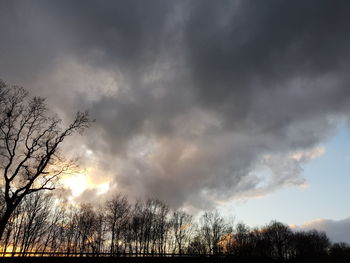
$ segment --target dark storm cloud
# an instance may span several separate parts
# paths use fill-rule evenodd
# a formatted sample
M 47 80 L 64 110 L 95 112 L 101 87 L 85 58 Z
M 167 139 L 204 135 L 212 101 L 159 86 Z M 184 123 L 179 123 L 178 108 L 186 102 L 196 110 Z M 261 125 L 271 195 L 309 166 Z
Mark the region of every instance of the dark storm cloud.
M 342 1 L 104 1 L 2 1 L 0 11 L 0 30 L 2 38 L 0 45 L 0 73 L 6 81 L 27 86 L 35 93 L 47 97 L 49 102 L 62 114 L 68 116 L 76 109 L 87 108 L 97 120 L 94 128 L 90 130 L 87 137 L 77 140 L 75 144 L 91 149 L 101 174 L 110 173 L 116 188 L 134 197 L 151 195 L 166 200 L 174 206 L 184 205 L 205 208 L 217 201 L 240 196 L 261 195 L 282 186 L 304 183 L 301 164 L 313 158 L 319 150 L 317 146 L 335 130 L 340 118 L 348 117 L 350 106 L 349 78 L 348 74 L 350 37 L 348 33 L 350 3 Z M 84 164 L 88 164 L 90 157 L 86 157 Z
M 295 2 L 269 1 L 242 1 L 238 6 L 232 7 L 231 12 L 227 12 L 228 2 L 215 3 L 209 1 L 207 5 L 198 2 L 192 9 L 186 29 L 189 62 L 197 83 L 197 92 L 202 103 L 222 112 L 232 124 L 240 127 L 245 119 L 253 117 L 252 125 L 258 124 L 260 130 L 272 126 L 284 128 L 286 122 L 296 120 L 306 109 L 306 114 L 312 115 L 323 107 L 328 107 L 336 110 L 348 102 L 343 96 L 348 94 L 346 84 L 323 87 L 316 83 L 317 79 L 329 76 L 343 74 L 339 81 L 343 81 L 349 64 L 349 50 L 347 46 L 350 41 L 347 32 L 349 21 L 345 10 L 349 10 L 349 4 L 329 1 L 299 1 Z M 269 118 L 271 113 L 270 108 L 279 109 L 280 113 L 275 112 L 273 118 Z M 260 96 L 267 96 L 266 101 L 261 101 Z M 267 107 L 260 112 L 255 107 Z M 293 84 L 288 81 L 301 81 Z M 304 83 L 303 78 L 310 82 Z

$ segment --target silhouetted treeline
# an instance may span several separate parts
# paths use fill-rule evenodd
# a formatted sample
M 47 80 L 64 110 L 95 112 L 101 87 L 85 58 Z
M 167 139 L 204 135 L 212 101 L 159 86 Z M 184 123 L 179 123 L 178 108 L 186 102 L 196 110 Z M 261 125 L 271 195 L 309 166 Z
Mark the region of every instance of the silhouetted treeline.
M 119 195 L 108 201 L 102 206 L 97 208 L 87 204 L 76 206 L 61 203 L 51 195 L 42 192 L 38 192 L 27 196 L 20 206 L 16 209 L 9 221 L 1 241 L 1 249 L 8 255 L 19 256 L 41 255 L 58 255 L 56 253 L 67 256 L 87 254 L 97 256 L 107 253 L 113 256 L 119 256 L 130 254 L 134 256 L 167 255 L 171 254 L 214 255 L 244 259 L 256 258 L 281 261 L 314 258 L 337 258 L 350 259 L 350 249 L 348 244 L 341 243 L 332 244 L 325 233 L 314 230 L 293 232 L 288 226 L 278 222 L 273 222 L 263 227 L 252 229 L 242 223 L 235 225 L 226 221 L 217 211 L 211 212 L 205 212 L 197 222 L 186 212 L 179 210 L 172 210 L 161 201 L 153 199 L 131 203 L 124 197 Z

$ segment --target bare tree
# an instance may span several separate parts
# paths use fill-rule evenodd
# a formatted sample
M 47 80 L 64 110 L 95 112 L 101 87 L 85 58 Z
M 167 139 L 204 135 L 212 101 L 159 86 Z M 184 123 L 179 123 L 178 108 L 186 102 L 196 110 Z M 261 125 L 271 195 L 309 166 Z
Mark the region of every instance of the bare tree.
M 47 107 L 43 98 L 38 97 L 30 98 L 25 90 L 20 87 L 9 87 L 0 80 L 0 160 L 1 184 L 4 205 L 0 215 L 0 240 L 11 215 L 24 198 L 26 196 L 42 190 L 51 190 L 55 188 L 55 183 L 59 175 L 68 170 L 72 163 L 65 160 L 60 150 L 61 143 L 69 136 L 77 132 L 81 132 L 88 127 L 91 122 L 87 113 L 78 112 L 71 124 L 66 127 L 62 126 L 61 119 L 51 114 Z
M 175 240 L 174 252 L 177 250 L 179 254 L 182 254 L 183 252 L 184 243 L 188 241 L 192 230 L 193 219 L 192 216 L 183 211 L 177 210 L 173 212 L 171 223 L 173 229 L 173 233 Z
M 212 211 L 214 212 L 205 212 L 202 217 L 202 224 L 201 231 L 202 235 L 204 238 L 209 251 L 214 254 L 218 254 L 220 251 L 221 253 L 219 243 L 223 235 L 227 234 L 227 226 L 224 221 L 224 220 L 217 211 Z
M 127 200 L 124 196 L 118 194 L 111 200 L 106 203 L 106 218 L 107 226 L 111 236 L 110 253 L 112 254 L 121 252 L 120 250 L 122 238 L 122 235 L 125 234 L 126 225 L 128 224 L 129 216 L 130 206 Z
M 246 257 L 250 255 L 252 250 L 252 243 L 251 235 L 249 227 L 242 223 L 238 223 L 235 229 L 234 237 L 234 241 L 235 240 L 233 248 L 233 252 L 242 257 Z
M 187 248 L 187 253 L 189 254 L 198 255 L 205 254 L 209 251 L 207 251 L 207 246 L 205 245 L 205 241 L 202 239 L 200 235 L 196 235 L 189 243 L 189 244 Z
M 294 235 L 294 240 L 295 258 L 313 258 L 320 257 L 326 255 L 330 248 L 330 241 L 327 236 L 324 232 L 319 232 L 316 230 L 312 230 L 305 232 L 296 232 Z
M 27 252 L 31 252 L 34 250 L 41 250 L 42 241 L 41 241 L 46 233 L 50 218 L 49 219 L 52 205 L 52 196 L 47 194 L 44 195 L 42 192 L 37 192 L 33 194 L 26 196 L 23 203 L 24 205 L 22 212 L 22 217 L 24 218 L 23 225 L 23 232 L 21 235 L 21 240 L 20 251 L 23 257 Z
M 78 236 L 77 234 L 78 240 L 79 252 L 84 253 L 89 252 L 93 252 L 93 248 L 94 242 L 93 238 L 97 227 L 97 219 L 96 221 L 97 216 L 96 213 L 91 205 L 92 204 L 82 204 L 79 210 L 77 223 L 76 228 L 77 232 L 78 230 Z
M 105 247 L 106 235 L 107 230 L 106 217 L 104 212 L 100 207 L 96 213 L 95 222 L 96 227 L 93 236 L 93 252 L 95 256 L 99 256 L 100 253 L 104 251 Z
M 291 248 L 291 238 L 293 234 L 288 226 L 276 221 L 272 221 L 269 225 L 261 229 L 260 233 L 264 241 L 269 247 L 265 251 L 269 253 L 268 257 L 277 259 L 281 261 L 290 258 Z
M 64 236 L 65 240 L 65 245 L 66 255 L 69 256 L 71 252 L 72 253 L 76 253 L 78 250 L 79 236 L 79 232 L 77 228 L 77 227 L 79 220 L 79 214 L 80 210 L 77 208 L 73 206 L 69 206 L 67 209 L 64 226 L 65 230 Z
M 44 252 L 48 251 L 52 252 L 56 252 L 56 250 L 60 248 L 63 249 L 64 243 L 65 221 L 66 213 L 67 215 L 66 208 L 66 204 L 58 206 L 53 206 L 51 210 L 50 221 L 48 225 L 45 237 L 42 241 L 42 251 Z M 58 200 L 61 201 L 63 200 Z

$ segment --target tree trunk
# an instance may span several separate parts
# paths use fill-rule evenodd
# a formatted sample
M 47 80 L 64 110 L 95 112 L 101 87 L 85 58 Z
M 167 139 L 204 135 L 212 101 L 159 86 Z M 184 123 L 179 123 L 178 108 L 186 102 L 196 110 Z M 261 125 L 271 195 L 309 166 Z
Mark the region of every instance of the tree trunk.
M 7 206 L 5 213 L 3 215 L 0 219 L 0 242 L 2 239 L 3 233 L 4 233 L 6 226 L 10 218 L 13 211 L 14 211 L 15 207 L 12 207 L 8 208 Z

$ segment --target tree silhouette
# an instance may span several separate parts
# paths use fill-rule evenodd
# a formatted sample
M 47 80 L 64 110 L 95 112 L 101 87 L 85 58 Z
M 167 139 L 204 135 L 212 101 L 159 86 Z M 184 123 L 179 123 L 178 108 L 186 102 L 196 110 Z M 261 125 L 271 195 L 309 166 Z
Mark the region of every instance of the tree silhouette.
M 126 227 L 128 222 L 128 217 L 130 206 L 126 197 L 121 195 L 115 195 L 113 199 L 107 202 L 105 207 L 106 211 L 106 217 L 107 227 L 110 233 L 111 237 L 110 252 L 111 254 L 120 253 L 120 241 L 122 238 L 123 231 Z
M 202 216 L 202 222 L 201 233 L 206 243 L 208 251 L 210 251 L 210 253 L 217 254 L 219 253 L 221 248 L 220 248 L 219 244 L 220 240 L 223 235 L 227 234 L 227 226 L 224 221 L 224 220 L 217 211 L 212 211 L 214 212 L 205 212 Z
M 171 225 L 173 230 L 173 234 L 175 239 L 174 252 L 174 254 L 177 248 L 178 253 L 181 254 L 183 253 L 183 249 L 184 243 L 188 240 L 192 230 L 193 219 L 192 216 L 183 211 L 179 210 L 177 210 L 173 212 L 173 213 L 171 221 Z
M 62 153 L 59 151 L 61 143 L 69 136 L 76 132 L 81 132 L 88 127 L 91 122 L 87 113 L 77 112 L 75 117 L 72 123 L 66 127 L 61 125 L 62 120 L 50 112 L 45 103 L 45 99 L 38 97 L 30 98 L 27 92 L 24 88 L 15 86 L 10 88 L 1 79 L 0 84 L 0 148 L 1 196 L 3 205 L 0 216 L 0 240 L 1 240 L 5 227 L 11 215 L 24 198 L 26 196 L 42 190 L 51 190 L 55 188 L 55 183 L 59 175 L 70 169 L 72 163 L 64 159 Z
M 198 226 L 191 216 L 181 211 L 171 210 L 168 214 L 168 207 L 163 203 L 154 199 L 135 202 L 129 202 L 123 195 L 117 195 L 106 201 L 99 207 L 88 204 L 81 204 L 69 205 L 61 202 L 59 206 L 55 205 L 57 198 L 50 192 L 38 191 L 31 195 L 27 195 L 13 213 L 6 227 L 0 246 L 4 254 L 15 256 L 103 256 L 112 256 L 116 257 L 131 256 L 145 257 L 154 256 L 188 257 L 189 261 L 199 256 L 212 257 L 223 262 L 232 262 L 232 258 L 238 262 L 258 261 L 263 262 L 306 262 L 310 261 L 325 262 L 349 262 L 350 256 L 349 244 L 341 243 L 332 245 L 325 234 L 315 230 L 294 232 L 287 225 L 273 221 L 269 224 L 262 227 L 251 229 L 242 223 L 233 228 L 227 226 L 217 212 L 208 212 Z M 111 245 L 114 238 L 114 242 L 111 253 Z M 209 247 L 207 239 L 211 239 Z M 181 241 L 176 240 L 176 234 Z M 181 242 L 181 250 L 180 245 L 176 242 Z

